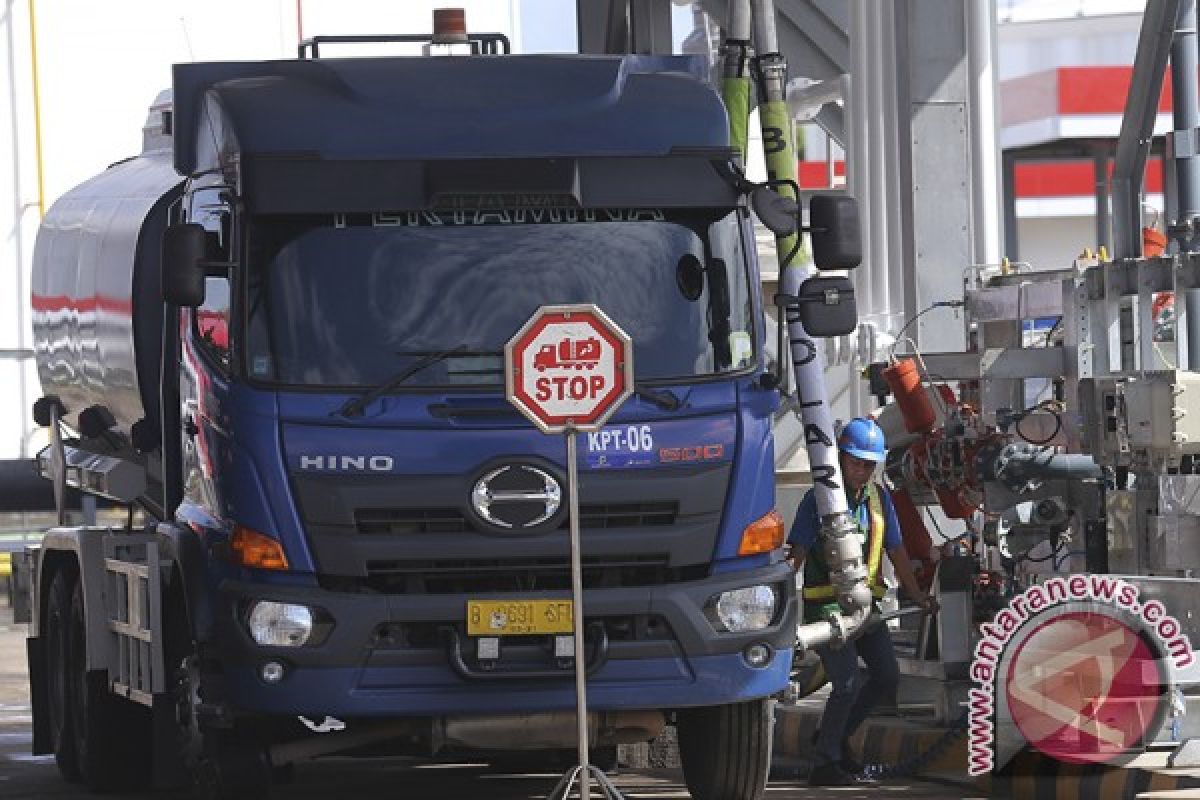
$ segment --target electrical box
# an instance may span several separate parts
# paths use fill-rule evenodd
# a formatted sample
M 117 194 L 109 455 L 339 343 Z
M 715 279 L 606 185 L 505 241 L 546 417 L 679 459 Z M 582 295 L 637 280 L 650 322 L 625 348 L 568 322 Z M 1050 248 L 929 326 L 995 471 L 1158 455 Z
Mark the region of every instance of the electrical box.
M 1135 377 L 1103 378 L 1081 382 L 1081 395 L 1091 391 L 1093 403 L 1081 402 L 1085 410 L 1085 429 L 1090 451 L 1100 462 L 1111 466 L 1147 463 L 1177 466 L 1183 456 L 1200 454 L 1200 373 L 1177 370 L 1147 372 Z

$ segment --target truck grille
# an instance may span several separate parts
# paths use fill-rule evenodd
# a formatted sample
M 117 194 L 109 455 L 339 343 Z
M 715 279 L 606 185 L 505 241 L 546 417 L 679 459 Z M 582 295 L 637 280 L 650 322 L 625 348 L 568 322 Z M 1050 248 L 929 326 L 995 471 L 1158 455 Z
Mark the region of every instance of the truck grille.
M 405 509 L 356 509 L 354 513 L 356 531 L 361 534 L 392 534 L 459 533 L 475 530 L 462 511 L 453 508 L 433 509 L 409 508 Z M 626 527 L 669 526 L 674 524 L 677 516 L 677 504 L 673 502 L 644 502 L 582 506 L 580 510 L 581 528 L 593 529 Z
M 570 569 L 565 559 L 540 557 L 523 559 L 387 560 L 367 561 L 366 589 L 392 594 L 437 594 L 558 590 L 570 589 Z M 582 566 L 584 588 L 613 588 L 655 585 L 704 577 L 708 568 L 704 565 L 671 569 L 665 556 L 645 555 L 621 558 L 584 557 Z M 331 585 L 325 588 L 344 589 L 349 587 Z

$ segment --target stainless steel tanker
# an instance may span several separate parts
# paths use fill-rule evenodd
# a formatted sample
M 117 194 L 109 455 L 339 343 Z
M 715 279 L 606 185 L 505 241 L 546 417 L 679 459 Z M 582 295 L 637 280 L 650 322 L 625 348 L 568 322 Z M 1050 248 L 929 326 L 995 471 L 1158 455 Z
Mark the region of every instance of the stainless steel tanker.
M 170 207 L 180 196 L 184 182 L 172 166 L 170 91 L 156 98 L 143 133 L 143 150 L 138 156 L 121 161 L 62 196 L 46 213 L 34 250 L 31 305 L 37 364 L 44 394 L 56 396 L 65 410 L 64 419 L 78 430 L 80 412 L 97 405 L 108 409 L 117 424 L 112 432 L 124 439 L 130 437 L 131 429 L 144 419 L 137 432 L 147 445 L 158 437 L 162 310 L 159 250 Z

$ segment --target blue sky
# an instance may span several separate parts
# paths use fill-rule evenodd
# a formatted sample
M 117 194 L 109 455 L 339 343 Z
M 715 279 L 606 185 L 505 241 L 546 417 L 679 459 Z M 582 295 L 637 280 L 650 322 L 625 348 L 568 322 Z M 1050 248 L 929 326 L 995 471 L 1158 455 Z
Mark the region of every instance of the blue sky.
M 521 0 L 521 24 L 522 46 L 525 53 L 577 52 L 576 19 L 576 0 Z M 676 49 L 692 27 L 690 7 L 672 4 L 672 31 Z
M 523 49 L 528 53 L 551 52 L 573 52 L 577 50 L 577 40 L 575 34 L 576 17 L 574 0 L 522 0 L 521 9 L 521 32 Z

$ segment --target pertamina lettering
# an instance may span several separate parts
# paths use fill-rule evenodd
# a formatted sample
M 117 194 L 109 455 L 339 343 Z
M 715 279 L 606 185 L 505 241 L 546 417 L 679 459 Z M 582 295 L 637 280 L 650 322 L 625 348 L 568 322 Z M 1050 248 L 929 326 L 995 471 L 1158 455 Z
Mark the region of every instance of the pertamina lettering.
M 381 212 L 370 215 L 370 225 L 374 227 L 415 227 L 449 225 L 466 226 L 484 225 L 565 224 L 573 223 L 662 221 L 666 219 L 664 212 L 658 209 L 580 209 L 544 204 L 533 197 L 524 207 L 515 207 L 516 203 L 510 202 L 504 207 L 486 205 L 446 212 L 430 211 Z M 335 226 L 346 227 L 351 221 L 351 215 L 336 214 Z

